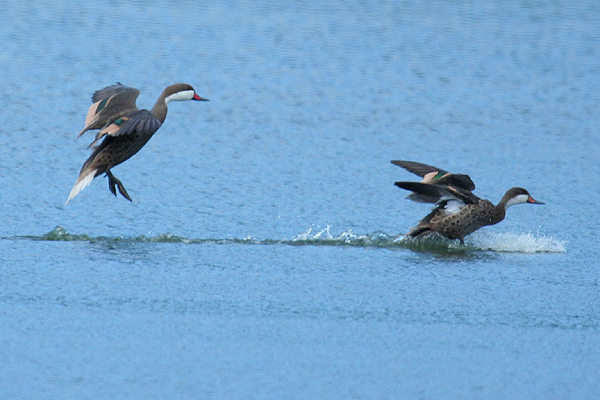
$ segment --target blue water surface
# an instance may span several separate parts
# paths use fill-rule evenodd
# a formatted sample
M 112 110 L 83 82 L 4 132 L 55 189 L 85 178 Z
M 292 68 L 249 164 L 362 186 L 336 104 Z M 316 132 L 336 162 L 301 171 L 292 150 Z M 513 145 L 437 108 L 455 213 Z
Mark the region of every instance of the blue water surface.
M 600 397 L 600 272 L 596 209 L 599 190 L 600 6 L 592 1 L 569 2 L 489 1 L 369 2 L 133 1 L 44 2 L 8 1 L 0 10 L 0 96 L 0 204 L 0 397 L 10 399 L 249 399 L 434 399 L 583 399 Z M 99 177 L 67 205 L 63 205 L 89 152 L 92 132 L 77 140 L 94 91 L 117 82 L 141 89 L 138 106 L 149 109 L 165 86 L 186 81 L 211 102 L 171 102 L 166 122 L 140 153 L 113 170 L 133 199 L 132 203 L 109 193 L 105 177 Z M 509 209 L 506 221 L 469 235 L 464 246 L 445 240 L 407 241 L 401 236 L 430 210 L 428 205 L 409 202 L 392 182 L 419 178 L 389 163 L 393 159 L 415 160 L 472 176 L 479 196 L 497 202 L 510 186 L 525 186 L 544 206 L 519 205 Z

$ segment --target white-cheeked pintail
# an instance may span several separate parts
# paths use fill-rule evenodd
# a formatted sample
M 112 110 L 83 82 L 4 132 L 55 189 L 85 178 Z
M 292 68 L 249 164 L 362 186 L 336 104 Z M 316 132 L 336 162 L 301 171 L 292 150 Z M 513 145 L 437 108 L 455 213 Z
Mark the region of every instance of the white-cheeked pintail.
M 68 197 L 66 204 L 82 190 L 89 185 L 96 176 L 106 173 L 109 179 L 108 185 L 111 192 L 116 196 L 116 187 L 122 196 L 131 201 L 130 197 L 121 182 L 111 173 L 111 168 L 125 161 L 135 154 L 142 148 L 165 121 L 167 114 L 167 106 L 170 101 L 195 100 L 208 100 L 198 96 L 192 86 L 181 83 L 168 86 L 161 94 L 151 110 L 137 109 L 136 100 L 140 93 L 138 89 L 128 87 L 119 83 L 94 92 L 92 99 L 92 105 L 89 109 L 84 126 L 78 137 L 89 130 L 100 129 L 94 140 L 89 146 L 93 148 L 93 152 L 83 165 L 78 178 Z M 104 139 L 99 145 L 94 146 L 100 139 Z
M 461 174 L 453 174 L 438 168 L 417 162 L 393 160 L 393 164 L 401 167 L 423 178 L 421 182 L 394 182 L 397 187 L 413 192 L 406 197 L 416 202 L 435 203 L 433 210 L 408 232 L 406 236 L 419 237 L 435 232 L 451 239 L 458 239 L 463 243 L 466 236 L 482 227 L 496 224 L 504 220 L 507 209 L 511 206 L 524 203 L 537 204 L 545 204 L 533 199 L 526 189 L 515 187 L 508 190 L 497 205 L 480 198 L 471 192 L 476 188 L 469 175 Z

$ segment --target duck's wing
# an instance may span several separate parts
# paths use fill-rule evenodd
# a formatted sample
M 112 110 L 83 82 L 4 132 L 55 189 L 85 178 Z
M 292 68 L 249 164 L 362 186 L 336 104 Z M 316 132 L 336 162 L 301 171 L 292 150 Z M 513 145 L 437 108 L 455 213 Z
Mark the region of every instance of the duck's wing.
M 401 188 L 413 192 L 406 197 L 409 199 L 416 202 L 431 203 L 436 203 L 445 197 L 449 197 L 449 194 L 445 187 L 421 182 L 395 182 L 395 185 Z
M 475 189 L 475 184 L 468 175 L 464 174 L 455 174 L 449 173 L 431 182 L 437 185 L 442 185 L 454 187 L 462 190 L 471 191 Z
M 462 200 L 456 199 L 444 199 L 437 203 L 430 213 L 420 220 L 417 226 L 411 228 L 407 235 L 415 237 L 425 235 L 432 232 L 431 221 L 438 218 L 444 218 L 451 215 L 457 214 L 463 210 L 466 205 Z
M 437 204 L 446 200 L 453 200 L 462 202 L 464 204 L 474 204 L 479 199 L 469 190 L 465 190 L 459 187 L 449 185 L 418 182 L 395 182 L 395 185 L 403 189 L 413 192 L 406 197 L 409 199 L 416 202 L 433 203 Z
M 422 183 L 430 183 L 438 185 L 444 185 L 453 186 L 465 190 L 471 191 L 475 189 L 475 185 L 469 176 L 465 174 L 454 174 L 439 168 L 425 164 L 412 161 L 392 160 L 391 163 L 401 167 L 412 173 L 417 175 L 423 178 Z
M 137 91 L 139 95 L 139 90 L 132 87 L 126 86 L 118 82 L 117 84 L 108 86 L 93 93 L 91 97 L 92 103 L 95 103 L 111 97 L 117 94 L 125 92 Z
M 112 123 L 121 117 L 138 110 L 136 104 L 136 100 L 140 93 L 138 89 L 126 86 L 119 83 L 118 84 L 107 87 L 97 91 L 92 95 L 92 104 L 89 109 L 86 118 L 84 127 L 78 136 L 91 129 L 101 129 Z
M 440 169 L 436 167 L 421 163 L 411 161 L 397 160 L 392 160 L 391 163 L 395 165 L 403 168 L 410 172 L 423 178 L 427 175 L 433 173 L 440 176 L 440 177 L 448 173 L 447 171 Z
M 89 145 L 92 146 L 102 138 L 107 135 L 115 137 L 119 136 L 135 134 L 152 135 L 159 129 L 162 124 L 160 120 L 147 110 L 138 110 L 128 115 L 121 117 L 102 129 L 98 132 L 94 141 Z

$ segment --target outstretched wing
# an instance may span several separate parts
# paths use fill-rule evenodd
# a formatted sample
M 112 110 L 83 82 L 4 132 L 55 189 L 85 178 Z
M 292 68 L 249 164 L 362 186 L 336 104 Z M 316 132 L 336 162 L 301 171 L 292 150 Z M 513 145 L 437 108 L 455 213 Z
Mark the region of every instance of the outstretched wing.
M 119 136 L 135 134 L 153 135 L 160 127 L 162 125 L 159 119 L 154 116 L 149 110 L 138 110 L 126 116 L 119 118 L 98 132 L 94 141 L 89 145 L 92 146 L 102 138 L 107 135 L 118 137 Z
M 452 186 L 464 190 L 471 191 L 475 189 L 475 185 L 469 176 L 465 174 L 454 174 L 438 168 L 429 165 L 411 161 L 393 160 L 390 163 L 401 167 L 423 178 L 422 183 L 430 183 L 438 185 L 443 185 Z
M 421 163 L 410 161 L 396 160 L 392 160 L 391 163 L 401 167 L 412 173 L 417 175 L 423 178 L 427 175 L 432 173 L 436 173 L 436 175 L 442 176 L 449 173 L 447 171 L 428 165 Z
M 465 190 L 461 188 L 449 185 L 443 185 L 419 182 L 395 182 L 395 185 L 403 189 L 413 192 L 407 196 L 407 198 L 416 202 L 434 203 L 438 204 L 444 201 L 458 201 L 464 204 L 473 204 L 478 201 L 478 197 L 473 194 L 470 190 Z
M 111 124 L 119 118 L 138 110 L 136 104 L 136 100 L 140 93 L 138 89 L 126 86 L 119 83 L 118 84 L 107 87 L 97 91 L 92 95 L 92 100 L 93 104 L 89 108 L 84 127 L 78 136 L 91 129 L 101 129 Z
M 450 197 L 449 193 L 444 186 L 440 186 L 421 182 L 395 182 L 395 185 L 401 188 L 413 192 L 407 196 L 407 198 L 416 202 L 432 203 L 436 203 L 445 197 Z
M 117 94 L 133 90 L 137 90 L 137 89 L 130 87 L 124 85 L 119 82 L 117 84 L 108 86 L 93 93 L 92 98 L 91 96 L 92 103 L 95 103 L 111 97 Z M 139 95 L 139 89 L 138 92 Z

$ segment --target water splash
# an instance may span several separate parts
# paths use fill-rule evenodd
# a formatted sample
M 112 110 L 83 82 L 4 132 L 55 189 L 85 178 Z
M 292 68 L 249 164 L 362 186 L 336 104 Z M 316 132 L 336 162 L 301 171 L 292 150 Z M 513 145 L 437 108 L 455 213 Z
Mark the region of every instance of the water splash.
M 472 244 L 481 250 L 490 250 L 500 252 L 538 253 L 562 253 L 566 252 L 566 242 L 552 237 L 547 237 L 528 233 L 524 234 L 510 233 L 495 233 L 491 234 L 485 233 L 478 233 L 472 236 Z
M 540 234 L 534 235 L 530 233 L 523 234 L 507 233 L 477 233 L 468 237 L 464 245 L 457 240 L 451 240 L 438 235 L 432 235 L 422 238 L 407 237 L 403 235 L 391 236 L 382 232 L 360 235 L 354 234 L 351 229 L 343 232 L 336 236 L 331 233 L 331 224 L 323 228 L 311 228 L 295 237 L 289 242 L 283 241 L 287 244 L 342 245 L 365 247 L 373 246 L 390 248 L 397 247 L 405 248 L 416 251 L 449 252 L 447 253 L 478 251 L 514 252 L 519 253 L 566 253 L 566 242 L 552 237 L 546 237 Z
M 121 236 L 111 237 L 98 236 L 92 237 L 86 234 L 70 234 L 62 226 L 57 226 L 51 231 L 40 236 L 20 236 L 16 238 L 43 241 L 83 241 L 93 243 L 172 243 L 195 244 L 233 244 L 311 246 L 338 246 L 375 247 L 393 249 L 407 249 L 415 251 L 453 254 L 458 253 L 484 251 L 525 253 L 566 253 L 566 242 L 550 237 L 546 237 L 542 235 L 505 233 L 477 233 L 468 237 L 464 246 L 456 240 L 452 240 L 439 236 L 433 236 L 422 238 L 412 238 L 401 235 L 393 236 L 379 231 L 363 234 L 356 234 L 350 229 L 337 235 L 332 233 L 331 224 L 324 227 L 312 227 L 290 239 L 277 240 L 273 239 L 258 239 L 248 236 L 243 238 L 217 239 L 212 238 L 200 239 L 188 238 L 171 234 L 161 234 L 149 237 L 142 235 L 130 238 Z
M 315 231 L 313 227 L 287 241 L 282 241 L 287 244 L 298 245 L 342 245 L 362 247 L 376 246 L 377 247 L 393 247 L 398 245 L 394 237 L 378 231 L 370 234 L 358 235 L 353 233 L 351 229 L 344 231 L 340 234 L 336 236 L 331 233 L 331 226 L 329 223 L 326 227 Z
M 89 236 L 85 234 L 79 235 L 69 234 L 64 228 L 60 226 L 56 226 L 53 230 L 45 234 L 38 237 L 34 236 L 25 236 L 23 237 L 35 240 L 50 241 L 89 241 L 91 240 Z

